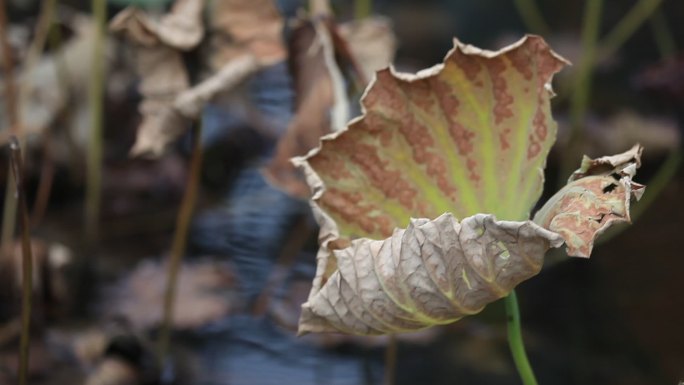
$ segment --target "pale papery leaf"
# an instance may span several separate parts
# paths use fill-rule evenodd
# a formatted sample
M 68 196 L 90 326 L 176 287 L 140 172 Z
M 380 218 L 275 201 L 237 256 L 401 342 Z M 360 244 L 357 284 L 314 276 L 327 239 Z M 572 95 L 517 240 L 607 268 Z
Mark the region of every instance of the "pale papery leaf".
M 131 150 L 133 157 L 142 155 L 156 157 L 160 156 L 167 147 L 171 143 L 184 133 L 188 126 L 188 120 L 174 108 L 173 102 L 180 93 L 190 88 L 190 81 L 182 56 L 181 50 L 187 50 L 197 45 L 205 32 L 201 23 L 202 0 L 178 0 L 169 14 L 162 16 L 158 21 L 141 10 L 133 7 L 127 8 L 115 16 L 110 25 L 111 31 L 125 36 L 134 45 L 136 72 L 141 80 L 138 88 L 143 97 L 138 109 L 142 116 L 142 122 L 138 128 L 136 141 Z
M 531 222 L 497 221 L 493 215 L 480 214 L 466 218 L 459 223 L 452 215 L 447 213 L 433 220 L 413 219 L 407 229 L 397 229 L 391 237 L 380 241 L 363 238 L 352 241 L 350 247 L 334 251 L 338 268 L 318 292 L 314 293 L 303 306 L 299 332 L 340 332 L 369 335 L 411 331 L 435 325 L 453 322 L 465 316 L 477 313 L 487 304 L 505 296 L 519 283 L 537 274 L 541 268 L 545 252 L 551 247 L 559 247 L 563 241 L 560 236 Z
M 634 199 L 638 200 L 644 192 L 645 186 L 631 181 L 640 165 L 640 159 L 643 148 L 636 144 L 632 149 L 620 154 L 593 159 L 585 156 L 579 169 L 572 174 L 567 185 L 558 192 L 535 214 L 534 222 L 541 226 L 561 235 L 565 240 L 568 255 L 589 258 L 596 238 L 613 224 L 630 221 L 630 201 Z

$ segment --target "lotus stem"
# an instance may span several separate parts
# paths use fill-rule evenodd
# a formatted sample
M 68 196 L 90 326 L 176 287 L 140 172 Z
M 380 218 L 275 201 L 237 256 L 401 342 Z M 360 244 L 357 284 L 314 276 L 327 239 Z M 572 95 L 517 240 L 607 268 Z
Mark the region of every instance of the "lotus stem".
M 661 9 L 659 9 L 654 12 L 649 21 L 653 34 L 654 40 L 662 57 L 665 59 L 677 53 L 677 44 L 672 34 L 666 18 Z
M 371 16 L 372 12 L 373 4 L 373 0 L 355 0 L 354 5 L 355 20 L 361 20 Z
M 522 334 L 519 308 L 515 291 L 512 291 L 505 299 L 505 305 L 507 317 L 508 343 L 515 364 L 523 384 L 526 385 L 537 385 L 537 381 L 528 359 L 523 340 Z
M 167 280 L 163 306 L 163 319 L 160 333 L 158 354 L 160 365 L 164 363 L 168 351 L 176 297 L 178 276 L 183 255 L 186 248 L 188 232 L 199 188 L 202 160 L 201 129 L 201 122 L 196 122 L 192 136 L 193 146 L 190 164 L 190 171 L 185 191 L 176 220 L 176 227 L 169 258 Z
M 569 141 L 561 165 L 561 172 L 559 180 L 559 188 L 566 184 L 564 178 L 572 172 L 579 148 L 581 135 L 590 101 L 590 94 L 592 83 L 592 75 L 594 67 L 599 32 L 600 18 L 603 4 L 603 0 L 589 0 L 585 2 L 584 23 L 582 30 L 582 41 L 583 55 L 580 60 L 577 78 L 575 82 L 577 88 L 575 89 L 570 102 L 570 119 L 571 127 Z
M 390 334 L 388 337 L 388 341 L 385 353 L 385 374 L 384 385 L 394 385 L 396 382 L 396 367 L 397 359 L 398 343 L 397 338 L 395 334 Z
M 526 28 L 532 32 L 543 35 L 550 35 L 551 29 L 545 20 L 535 0 L 515 0 L 514 3 Z
M 663 0 L 639 0 L 630 10 L 608 34 L 603 40 L 601 44 L 601 50 L 606 56 L 610 56 L 618 50 L 634 33 L 656 10 Z M 602 1 L 588 0 L 588 4 Z
M 2 69 L 5 86 L 5 91 L 6 113 L 10 127 L 9 131 L 11 135 L 17 135 L 20 129 L 19 125 L 17 89 L 14 80 L 14 70 L 12 50 L 8 40 L 8 25 L 6 11 L 6 4 L 5 0 L 0 0 L 0 48 L 2 51 Z M 14 194 L 13 181 L 9 171 L 6 182 L 6 188 L 3 213 L 3 217 L 0 248 L 0 253 L 7 253 L 11 252 L 15 229 L 16 211 L 16 201 L 13 195 Z
M 33 286 L 32 282 L 33 272 L 33 259 L 31 250 L 30 233 L 30 223 L 23 185 L 23 165 L 19 141 L 13 136 L 10 140 L 10 146 L 11 152 L 10 157 L 12 172 L 14 176 L 16 192 L 16 197 L 20 211 L 21 228 L 22 236 L 22 301 L 20 346 L 19 371 L 19 384 L 23 385 L 27 384 L 27 377 L 29 361 L 30 345 L 30 330 Z
M 99 234 L 99 222 L 102 184 L 103 132 L 104 88 L 104 78 L 105 72 L 104 51 L 106 24 L 106 0 L 92 0 L 92 10 L 96 23 L 96 37 L 93 52 L 93 65 L 90 82 L 89 97 L 91 104 L 91 128 L 86 162 L 87 170 L 85 214 L 86 234 L 87 240 L 90 245 L 94 245 Z

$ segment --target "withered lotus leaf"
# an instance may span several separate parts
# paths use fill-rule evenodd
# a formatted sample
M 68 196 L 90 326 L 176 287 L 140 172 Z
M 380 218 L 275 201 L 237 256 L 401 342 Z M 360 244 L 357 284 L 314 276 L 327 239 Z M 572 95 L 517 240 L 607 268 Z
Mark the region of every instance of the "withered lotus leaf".
M 540 272 L 543 256 L 550 247 L 558 247 L 565 241 L 576 255 L 589 255 L 594 235 L 619 218 L 628 218 L 629 198 L 641 188 L 630 183 L 638 163 L 639 146 L 631 153 L 585 161 L 572 180 L 578 184 L 592 182 L 592 178 L 610 178 L 616 187 L 600 182 L 593 201 L 585 194 L 566 196 L 573 205 L 551 205 L 536 223 L 527 219 L 541 192 L 546 158 L 556 136 L 556 125 L 550 113 L 551 79 L 567 62 L 553 52 L 540 37 L 529 36 L 497 52 L 486 51 L 457 42 L 441 64 L 413 75 L 395 73 L 392 69 L 380 71 L 362 99 L 365 114 L 349 123 L 347 129 L 322 138 L 320 147 L 293 162 L 301 167 L 313 192 L 311 203 L 320 229 L 317 271 L 308 300 L 303 305 L 299 333 L 334 331 L 357 334 L 380 334 L 407 331 L 450 322 L 479 311 L 490 302 L 505 296 L 519 283 Z M 570 208 L 583 224 L 600 217 L 588 237 L 562 217 Z M 571 192 L 597 187 L 590 185 L 569 187 Z M 582 204 L 600 209 L 584 211 Z M 605 211 L 614 205 L 617 211 Z

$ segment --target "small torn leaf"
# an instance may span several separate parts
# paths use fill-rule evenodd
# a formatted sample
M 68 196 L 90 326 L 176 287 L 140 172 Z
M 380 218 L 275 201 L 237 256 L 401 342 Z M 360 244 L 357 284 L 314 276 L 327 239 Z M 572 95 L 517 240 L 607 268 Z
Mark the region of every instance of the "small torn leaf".
M 530 221 L 521 222 L 497 221 L 493 215 L 480 214 L 466 218 L 459 223 L 452 215 L 447 213 L 434 220 L 413 219 L 407 229 L 397 229 L 391 237 L 380 241 L 365 238 L 352 241 L 350 247 L 334 251 L 338 268 L 319 291 L 313 294 L 303 306 L 299 332 L 340 332 L 369 335 L 411 331 L 434 325 L 453 322 L 467 315 L 478 313 L 486 305 L 507 295 L 519 283 L 537 274 L 541 269 L 545 252 L 551 247 L 559 247 L 563 241 L 559 235 L 544 229 Z
M 602 233 L 613 224 L 630 221 L 630 202 L 632 198 L 639 200 L 646 187 L 632 181 L 637 169 L 640 165 L 640 159 L 643 148 L 636 144 L 632 149 L 620 154 L 593 159 L 584 157 L 580 168 L 573 173 L 566 186 L 556 193 L 535 215 L 534 222 L 543 227 L 561 235 L 565 240 L 568 255 L 587 258 L 590 256 L 596 237 Z

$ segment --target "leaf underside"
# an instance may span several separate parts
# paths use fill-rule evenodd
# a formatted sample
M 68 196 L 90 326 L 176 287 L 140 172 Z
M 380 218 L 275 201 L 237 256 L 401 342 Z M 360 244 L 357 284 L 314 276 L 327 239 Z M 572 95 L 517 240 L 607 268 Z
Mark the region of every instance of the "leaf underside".
M 380 241 L 364 238 L 353 241 L 350 247 L 334 251 L 339 267 L 331 276 L 321 290 L 314 294 L 303 307 L 299 333 L 316 332 L 339 332 L 368 335 L 411 331 L 438 324 L 450 323 L 464 316 L 479 312 L 485 305 L 507 295 L 516 285 L 538 273 L 541 268 L 544 254 L 551 247 L 558 247 L 563 242 L 561 237 L 528 221 L 523 222 L 497 221 L 493 215 L 480 214 L 466 218 L 459 223 L 451 214 L 445 214 L 434 220 L 413 219 L 407 229 L 397 229 L 390 238 Z

